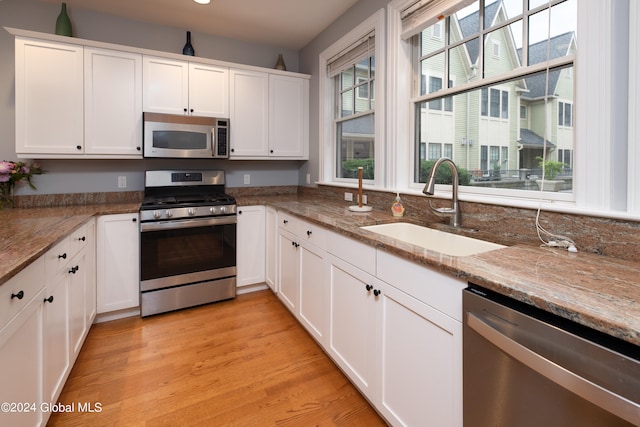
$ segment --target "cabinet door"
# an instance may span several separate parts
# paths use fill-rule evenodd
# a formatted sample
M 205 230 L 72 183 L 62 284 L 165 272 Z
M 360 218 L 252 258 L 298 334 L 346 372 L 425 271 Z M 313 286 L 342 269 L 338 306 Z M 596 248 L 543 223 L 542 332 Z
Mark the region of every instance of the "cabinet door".
M 188 103 L 189 71 L 188 62 L 165 59 L 147 56 L 143 56 L 143 111 L 172 114 L 186 114 L 188 110 Z
M 56 277 L 51 277 L 44 295 L 43 314 L 43 398 L 45 402 L 56 402 L 64 384 L 66 374 L 69 368 L 70 361 L 69 348 L 69 325 L 67 316 L 69 311 L 68 296 L 68 285 L 69 281 L 68 274 L 61 271 Z
M 381 376 L 381 401 L 376 406 L 391 424 L 414 426 L 462 426 L 462 380 L 461 376 L 462 364 L 462 323 L 387 284 L 381 292 L 381 324 L 376 329 L 381 334 L 380 349 L 381 358 L 379 372 Z
M 268 132 L 268 74 L 264 73 L 241 70 L 230 70 L 230 126 L 231 150 L 230 157 L 265 157 L 269 155 Z
M 277 214 L 276 209 L 267 206 L 266 211 L 266 227 L 265 231 L 266 235 L 266 254 L 265 277 L 265 281 L 272 291 L 277 292 L 277 237 L 278 233 Z
M 238 208 L 237 223 L 237 286 L 239 287 L 265 282 L 265 210 L 264 206 L 244 206 Z
M 278 252 L 278 296 L 285 305 L 292 313 L 297 314 L 299 296 L 300 252 L 295 238 L 292 234 L 280 231 L 279 235 Z
M 131 214 L 106 215 L 98 218 L 97 227 L 97 249 L 96 253 L 97 267 L 97 312 L 102 313 L 139 306 L 139 244 L 138 213 Z
M 378 290 L 376 279 L 371 275 L 338 258 L 328 254 L 329 263 L 330 305 L 329 317 L 330 321 L 329 340 L 329 353 L 355 385 L 370 399 L 374 400 L 376 388 L 375 380 L 378 375 L 375 371 L 377 358 L 376 354 L 377 316 L 377 301 L 380 297 L 375 295 L 374 291 Z
M 193 63 L 189 63 L 189 113 L 198 116 L 205 116 L 221 118 L 229 118 L 229 68 L 217 67 Z
M 86 284 L 89 272 L 86 253 L 83 251 L 74 258 L 69 265 L 69 281 L 68 290 L 69 312 L 68 316 L 69 328 L 69 338 L 71 363 L 73 363 L 81 348 L 89 326 L 87 323 L 86 308 Z
M 138 54 L 87 47 L 84 52 L 85 64 L 85 154 L 142 157 L 142 56 Z
M 13 402 L 17 404 L 27 403 L 35 405 L 28 411 L 15 412 L 0 410 L 0 426 L 39 426 L 43 421 L 42 414 L 39 409 L 42 400 L 41 389 L 42 367 L 42 314 L 44 290 L 41 290 L 34 298 L 20 313 L 0 331 L 0 376 L 2 383 L 0 390 L 0 402 Z
M 278 75 L 269 75 L 269 137 L 270 155 L 276 157 L 308 158 L 308 101 L 309 81 L 302 78 Z
M 328 319 L 326 315 L 328 311 L 327 297 L 329 293 L 329 287 L 326 278 L 327 268 L 325 262 L 325 252 L 313 245 L 308 243 L 302 243 L 300 247 L 300 284 L 299 289 L 300 297 L 299 314 L 300 320 L 303 325 L 319 342 L 323 342 L 326 335 Z
M 84 127 L 83 122 L 84 108 L 83 85 L 83 47 L 75 45 L 31 40 L 17 37 L 15 41 L 16 135 L 16 154 L 83 154 Z

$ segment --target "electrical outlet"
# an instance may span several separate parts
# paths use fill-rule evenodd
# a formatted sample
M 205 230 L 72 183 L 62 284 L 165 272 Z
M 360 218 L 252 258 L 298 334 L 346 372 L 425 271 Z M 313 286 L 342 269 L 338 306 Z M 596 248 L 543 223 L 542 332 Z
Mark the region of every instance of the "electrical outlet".
M 244 177 L 244 183 L 245 185 L 249 185 L 250 183 L 250 174 L 245 174 Z
M 367 195 L 363 195 L 362 198 L 362 204 L 365 205 L 367 204 Z M 356 200 L 359 204 L 359 195 L 356 196 Z
M 118 188 L 125 188 L 127 187 L 127 183 L 126 176 L 118 176 L 118 179 L 117 184 Z
M 353 193 L 345 192 L 344 195 L 344 200 L 347 201 L 353 201 Z

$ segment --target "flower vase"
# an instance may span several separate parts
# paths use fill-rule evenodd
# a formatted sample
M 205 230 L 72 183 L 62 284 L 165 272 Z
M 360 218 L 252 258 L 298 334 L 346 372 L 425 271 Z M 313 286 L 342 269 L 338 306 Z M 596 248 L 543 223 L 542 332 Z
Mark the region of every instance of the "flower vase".
M 2 182 L 0 185 L 0 209 L 9 208 L 13 208 L 13 186 L 8 182 Z
M 71 37 L 72 33 L 71 22 L 66 9 L 66 3 L 63 2 L 60 13 L 57 18 L 56 22 L 55 33 L 57 35 L 67 36 Z
M 191 43 L 191 35 L 190 31 L 187 31 L 186 36 L 186 43 L 183 48 L 183 52 L 182 50 L 183 55 L 194 56 L 195 52 L 193 47 Z

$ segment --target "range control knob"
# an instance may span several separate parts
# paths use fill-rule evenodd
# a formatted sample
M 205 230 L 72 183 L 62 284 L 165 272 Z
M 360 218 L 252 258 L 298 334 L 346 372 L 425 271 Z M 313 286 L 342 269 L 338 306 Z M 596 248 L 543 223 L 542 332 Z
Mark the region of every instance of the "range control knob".
M 222 213 L 226 213 L 227 211 L 227 207 L 225 206 L 221 206 L 220 208 L 220 212 Z
M 187 213 L 191 216 L 195 215 L 196 212 L 194 208 L 188 208 Z
M 168 217 L 169 218 L 173 216 L 173 214 L 171 210 L 169 208 L 168 211 L 167 209 L 165 213 L 166 217 Z
M 156 219 L 160 218 L 161 214 L 161 213 L 157 211 L 153 211 L 152 216 Z
M 220 212 L 220 207 L 216 206 L 210 208 L 210 212 L 215 215 L 216 214 L 220 214 L 221 210 Z

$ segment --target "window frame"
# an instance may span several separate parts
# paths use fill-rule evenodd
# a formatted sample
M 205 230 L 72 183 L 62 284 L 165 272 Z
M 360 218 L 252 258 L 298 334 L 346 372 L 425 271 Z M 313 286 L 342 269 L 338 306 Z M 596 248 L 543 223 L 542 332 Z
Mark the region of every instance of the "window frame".
M 380 9 L 364 21 L 319 54 L 319 95 L 320 100 L 319 117 L 319 183 L 346 186 L 350 187 L 357 183 L 357 179 L 337 177 L 335 166 L 337 159 L 337 127 L 335 126 L 334 113 L 336 90 L 333 78 L 328 76 L 327 65 L 330 60 L 343 52 L 365 37 L 374 32 L 376 41 L 374 50 L 375 74 L 374 151 L 374 180 L 363 180 L 363 184 L 372 188 L 385 188 L 385 148 L 384 141 L 386 113 L 385 92 L 386 67 L 385 63 L 386 27 L 386 15 L 384 9 Z

